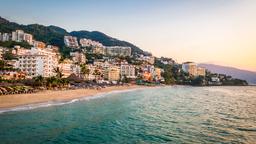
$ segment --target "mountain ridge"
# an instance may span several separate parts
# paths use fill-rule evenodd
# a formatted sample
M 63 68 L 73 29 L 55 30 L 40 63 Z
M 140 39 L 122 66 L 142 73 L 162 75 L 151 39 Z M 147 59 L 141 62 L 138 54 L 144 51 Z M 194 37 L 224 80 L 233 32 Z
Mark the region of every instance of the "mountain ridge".
M 223 74 L 229 75 L 235 78 L 243 79 L 247 81 L 251 84 L 256 84 L 256 72 L 247 70 L 245 70 L 233 67 L 227 66 L 215 65 L 217 64 L 200 63 L 202 64 L 198 64 L 199 66 L 204 67 L 212 72 Z
M 59 46 L 61 48 L 65 47 L 64 46 L 64 41 L 63 39 L 65 35 L 69 35 L 78 37 L 79 39 L 81 38 L 85 38 L 94 40 L 99 42 L 107 46 L 124 46 L 131 47 L 133 53 L 137 52 L 135 53 L 143 54 L 144 52 L 142 49 L 129 42 L 117 39 L 105 34 L 105 33 L 97 31 L 88 31 L 84 30 L 67 32 L 65 29 L 54 25 L 46 26 L 39 24 L 32 24 L 24 25 L 13 22 L 11 22 L 4 18 L 0 16 L 0 32 L 5 32 L 10 33 L 18 29 L 24 30 L 24 31 L 33 35 L 36 40 L 42 41 L 48 44 Z

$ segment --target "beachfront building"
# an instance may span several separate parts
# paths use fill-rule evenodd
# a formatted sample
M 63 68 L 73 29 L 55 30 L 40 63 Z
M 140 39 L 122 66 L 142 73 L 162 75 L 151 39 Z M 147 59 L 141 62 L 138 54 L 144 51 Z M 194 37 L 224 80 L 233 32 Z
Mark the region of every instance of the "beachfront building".
M 47 75 L 46 71 L 45 70 L 45 65 L 47 57 L 48 56 L 36 54 L 26 54 L 28 55 L 24 55 L 17 57 L 19 58 L 16 65 L 17 67 L 15 68 L 19 68 L 22 72 L 27 73 L 25 74 L 30 77 L 41 76 L 39 75 L 46 77 Z
M 163 70 L 159 68 L 155 68 L 154 73 L 154 79 L 157 81 L 161 80 L 162 78 L 161 74 Z
M 135 79 L 136 78 L 135 71 L 135 66 L 133 65 L 125 64 L 121 64 L 120 69 L 121 78 L 125 78 L 124 77 Z
M 186 62 L 182 64 L 182 70 L 187 73 L 189 73 L 189 75 L 194 76 L 205 76 L 205 70 L 206 72 L 205 68 L 198 67 L 196 63 L 190 62 Z
M 72 74 L 73 73 L 72 68 L 73 62 L 71 60 L 67 59 L 66 58 L 63 62 L 59 63 L 58 67 L 60 68 L 64 78 L 66 78 Z
M 104 75 L 104 79 L 108 80 L 109 81 L 116 81 L 120 80 L 120 68 L 115 66 L 113 66 L 109 67 L 109 68 L 105 70 Z
M 86 75 L 86 79 L 91 81 L 93 80 L 97 80 L 95 81 L 101 80 L 103 79 L 104 69 L 101 67 L 97 65 L 92 64 L 88 64 L 87 67 L 89 69 L 89 73 L 90 74 Z
M 197 67 L 196 63 L 190 62 L 186 62 L 182 64 L 182 70 L 187 73 L 189 73 L 189 75 L 196 76 L 197 76 Z
M 12 69 L 8 70 L 0 70 L 1 79 L 8 80 L 12 80 L 25 79 L 26 75 L 24 72 L 22 72 L 15 70 L 10 70 Z
M 64 78 L 66 78 L 70 76 L 71 74 L 75 74 L 76 76 L 80 76 L 81 70 L 80 66 L 72 63 L 74 62 L 68 59 L 65 59 L 63 62 L 59 63 L 58 67 L 59 67 L 62 73 Z
M 74 63 L 80 63 L 81 64 L 86 63 L 86 57 L 84 53 L 80 52 L 71 52 L 70 55 Z
M 79 43 L 78 45 L 77 37 L 69 36 L 64 36 L 64 42 L 67 47 L 74 48 L 79 48 Z
M 95 73 L 94 73 L 97 67 L 94 65 L 91 64 L 87 65 L 87 66 L 89 70 L 89 73 L 87 79 L 91 81 L 96 79 Z
M 143 71 L 142 78 L 144 81 L 152 81 L 153 79 L 153 78 L 152 74 L 146 71 L 144 73 Z
M 32 48 L 31 51 L 32 54 L 46 55 L 47 56 L 45 60 L 46 61 L 44 70 L 46 74 L 44 75 L 47 77 L 49 77 L 55 75 L 54 71 L 54 67 L 55 69 L 58 65 L 58 62 L 60 58 L 60 54 L 56 52 L 52 49 L 47 48 L 43 49 L 36 48 Z
M 94 41 L 90 39 L 82 38 L 83 39 L 79 39 L 81 40 L 79 41 L 81 46 L 84 47 L 102 47 L 104 46 L 100 43 L 96 41 Z
M 112 47 L 106 47 L 105 50 L 105 54 L 111 56 L 125 56 L 123 57 L 127 56 L 131 56 L 131 47 L 114 46 L 110 46 Z
M 19 53 L 18 61 L 16 61 L 15 68 L 19 68 L 22 72 L 25 72 L 28 76 L 33 77 L 41 75 L 41 76 L 46 77 L 55 76 L 54 69 L 55 68 L 58 66 L 59 54 L 50 49 L 46 49 L 34 48 L 33 46 L 33 48 L 25 53 L 22 52 L 22 54 Z

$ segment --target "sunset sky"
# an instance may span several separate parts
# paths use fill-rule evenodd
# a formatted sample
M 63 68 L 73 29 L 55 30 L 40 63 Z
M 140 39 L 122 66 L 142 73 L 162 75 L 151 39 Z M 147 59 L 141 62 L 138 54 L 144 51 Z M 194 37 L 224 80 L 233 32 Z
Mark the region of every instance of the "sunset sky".
M 133 43 L 144 50 L 152 52 L 156 56 L 163 56 L 175 58 L 179 62 L 190 61 L 219 64 L 229 66 L 233 66 L 238 68 L 256 71 L 256 0 L 98 0 L 74 0 L 76 1 L 61 0 L 1 0 L 0 11 L 0 16 L 12 21 L 24 24 L 38 23 L 45 25 L 54 25 L 62 27 L 69 31 L 78 30 L 101 31 L 113 37 Z

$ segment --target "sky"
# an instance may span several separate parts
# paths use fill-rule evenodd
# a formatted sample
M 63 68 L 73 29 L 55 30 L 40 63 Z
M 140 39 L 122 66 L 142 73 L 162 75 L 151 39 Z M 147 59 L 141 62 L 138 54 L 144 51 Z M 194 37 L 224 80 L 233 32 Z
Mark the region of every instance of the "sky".
M 199 63 L 209 63 L 235 67 L 252 71 L 256 71 L 256 0 L 71 0 L 0 0 L 0 16 L 12 21 L 22 24 L 29 24 L 36 23 L 46 25 L 55 25 L 64 28 L 68 31 L 80 30 L 99 31 L 116 38 L 128 41 L 151 53 L 156 56 L 161 56 L 170 57 L 181 63 L 187 61 L 193 61 Z

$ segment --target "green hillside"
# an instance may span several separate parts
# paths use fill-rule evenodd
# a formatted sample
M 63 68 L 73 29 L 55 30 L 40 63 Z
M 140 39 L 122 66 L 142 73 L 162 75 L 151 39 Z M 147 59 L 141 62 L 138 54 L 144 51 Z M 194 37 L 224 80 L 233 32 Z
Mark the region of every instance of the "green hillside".
M 82 38 L 93 39 L 91 40 L 97 41 L 107 46 L 128 46 L 132 48 L 132 53 L 136 52 L 140 54 L 144 52 L 142 50 L 136 46 L 128 42 L 119 40 L 106 35 L 106 34 L 96 31 L 88 32 L 90 31 L 75 31 L 68 33 L 65 29 L 55 26 L 46 26 L 38 24 L 25 25 L 21 25 L 13 22 L 11 22 L 1 17 L 0 18 L 0 32 L 6 32 L 10 33 L 15 30 L 20 29 L 24 30 L 27 33 L 29 33 L 33 35 L 36 40 L 45 42 L 45 43 L 58 46 L 60 47 L 60 49 L 64 48 L 64 43 L 63 39 L 65 35 L 70 35 L 78 37 L 79 39 Z

